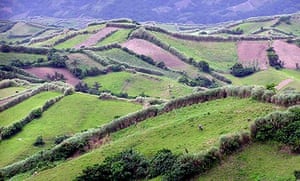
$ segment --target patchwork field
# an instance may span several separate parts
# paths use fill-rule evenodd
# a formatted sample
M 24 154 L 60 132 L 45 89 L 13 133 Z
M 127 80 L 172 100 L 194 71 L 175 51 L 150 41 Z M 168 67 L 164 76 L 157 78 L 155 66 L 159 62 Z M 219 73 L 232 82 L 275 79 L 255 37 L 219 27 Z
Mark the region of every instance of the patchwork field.
M 166 66 L 176 70 L 182 70 L 186 72 L 190 75 L 195 76 L 197 75 L 197 71 L 196 68 L 182 61 L 178 58 L 165 50 L 164 50 L 157 46 L 147 41 L 140 39 L 133 39 L 121 44 L 125 47 L 139 54 L 144 55 L 151 57 L 154 61 L 159 62 L 164 62 Z
M 75 45 L 74 47 L 78 49 L 82 47 L 90 47 L 96 44 L 102 39 L 109 35 L 111 33 L 118 30 L 118 28 L 114 28 L 109 27 L 105 28 L 101 29 L 101 30 L 85 39 L 84 41 Z
M 73 48 L 73 47 L 77 46 L 77 45 L 82 43 L 82 42 L 86 41 L 86 39 L 90 36 L 92 35 L 89 34 L 82 34 L 78 35 L 61 43 L 55 46 L 54 47 L 54 48 L 59 49 Z
M 84 80 L 90 87 L 97 81 L 101 86 L 100 90 L 108 90 L 115 94 L 124 93 L 128 93 L 129 96 L 138 96 L 143 93 L 146 95 L 153 97 L 158 97 L 170 99 L 170 98 L 175 97 L 181 96 L 192 93 L 192 89 L 182 84 L 180 84 L 176 81 L 168 78 L 153 76 L 148 75 L 139 73 L 134 74 L 126 72 L 120 72 L 116 73 L 110 73 L 106 75 L 101 75 L 101 76 L 85 78 Z
M 16 122 L 19 121 L 26 116 L 34 109 L 43 106 L 46 101 L 59 95 L 61 94 L 57 92 L 42 92 L 14 106 L 2 112 L 0 112 L 0 127 L 2 127 L 7 126 Z
M 297 63 L 300 68 L 300 48 L 297 46 L 296 45 L 287 43 L 283 41 L 277 40 L 275 40 L 273 44 L 274 49 L 280 60 L 284 62 L 284 67 L 286 68 L 293 69 L 297 69 L 296 65 Z
M 74 68 L 77 67 L 83 69 L 87 69 L 92 67 L 96 67 L 101 70 L 102 69 L 105 67 L 96 62 L 92 59 L 86 55 L 81 53 L 72 53 L 68 55 L 69 60 L 67 60 L 68 67 Z
M 0 89 L 0 99 L 7 97 L 12 96 L 16 94 L 25 90 L 27 89 L 24 87 L 7 87 L 9 88 L 4 88 Z
M 71 160 L 64 162 L 53 168 L 41 172 L 35 175 L 30 177 L 30 180 L 43 180 L 47 179 L 54 180 L 71 180 L 79 174 L 84 167 L 101 162 L 105 157 L 119 152 L 126 148 L 133 148 L 149 156 L 154 154 L 158 150 L 164 148 L 170 149 L 175 153 L 184 153 L 186 148 L 191 153 L 195 153 L 209 148 L 214 145 L 218 144 L 219 137 L 224 134 L 231 133 L 243 130 L 248 130 L 249 123 L 248 119 L 254 120 L 255 118 L 266 114 L 276 109 L 274 105 L 260 103 L 247 99 L 228 98 L 224 100 L 218 100 L 182 108 L 166 114 L 153 118 L 144 121 L 135 126 L 130 127 L 113 134 L 109 138 L 109 142 L 98 149 Z M 204 125 L 204 131 L 199 132 L 198 128 L 198 124 Z
M 56 136 L 68 135 L 72 135 L 83 130 L 96 127 L 109 122 L 115 117 L 124 115 L 141 109 L 141 105 L 131 103 L 123 101 L 105 101 L 99 100 L 96 96 L 92 96 L 84 94 L 75 94 L 66 97 L 52 106 L 45 112 L 43 114 L 41 118 L 34 120 L 23 128 L 21 132 L 8 140 L 4 140 L 0 142 L 0 159 L 1 157 L 0 167 L 4 166 L 27 157 L 38 151 L 52 147 Z M 41 147 L 36 147 L 32 145 L 38 136 L 43 136 L 45 143 L 45 145 Z M 22 109 L 17 109 L 18 111 L 22 111 Z
M 119 29 L 119 30 L 103 40 L 97 43 L 96 46 L 102 46 L 115 43 L 122 43 L 126 41 L 129 35 L 132 30 L 128 29 Z
M 38 32 L 42 30 L 42 28 L 40 27 L 33 26 L 24 22 L 20 22 L 16 23 L 8 32 L 5 33 L 10 34 L 12 34 L 10 35 L 16 36 L 31 35 Z
M 46 56 L 44 55 L 33 54 L 21 53 L 16 53 L 12 52 L 6 53 L 0 52 L 0 65 L 6 65 L 10 64 L 13 60 L 19 60 L 24 63 L 27 62 L 33 62 L 39 59 L 40 58 L 44 58 L 42 59 L 46 60 Z
M 186 55 L 186 56 L 194 58 L 195 61 L 204 61 L 208 62 L 210 66 L 216 69 L 222 70 L 226 71 L 236 63 L 238 58 L 237 52 L 237 48 L 235 42 L 200 42 L 177 39 L 161 33 L 153 32 L 152 33 L 162 41 L 165 42 L 178 50 Z
M 255 67 L 259 68 L 261 70 L 265 70 L 268 68 L 269 62 L 267 55 L 267 49 L 269 48 L 269 44 L 267 41 L 238 41 L 237 44 L 238 58 L 239 62 L 246 66 Z
M 25 71 L 34 75 L 42 79 L 47 79 L 47 75 L 54 75 L 55 73 L 56 72 L 64 75 L 64 77 L 66 80 L 66 82 L 74 86 L 75 85 L 78 83 L 79 83 L 80 80 L 77 78 L 66 69 L 62 68 L 43 67 L 34 67 L 32 68 L 24 69 Z
M 256 31 L 260 30 L 261 27 L 266 28 L 271 26 L 276 23 L 277 19 L 273 19 L 275 20 L 271 20 L 262 22 L 249 22 L 243 23 L 233 27 L 233 28 L 230 29 L 234 30 L 238 28 L 242 29 L 244 33 L 244 34 L 249 35 Z

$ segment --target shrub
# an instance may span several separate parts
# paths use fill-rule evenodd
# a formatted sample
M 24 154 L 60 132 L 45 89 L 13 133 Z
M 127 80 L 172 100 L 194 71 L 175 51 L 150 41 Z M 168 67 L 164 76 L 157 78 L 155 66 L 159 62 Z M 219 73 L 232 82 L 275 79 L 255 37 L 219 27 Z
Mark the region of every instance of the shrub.
M 231 69 L 230 73 L 235 76 L 238 77 L 244 77 L 250 75 L 255 72 L 255 68 L 251 67 L 243 67 L 243 65 L 239 63 L 237 63 L 232 66 L 234 67 L 231 67 Z
M 154 156 L 150 162 L 150 176 L 151 178 L 168 173 L 171 169 L 173 165 L 176 161 L 177 160 L 177 156 L 172 154 L 171 150 L 165 149 L 161 149 L 163 150 L 159 150 Z
M 269 61 L 270 66 L 275 67 L 277 69 L 279 69 L 283 67 L 283 62 L 279 60 L 279 56 L 278 56 L 273 48 L 274 47 L 270 47 L 267 51 L 267 54 Z
M 65 140 L 71 136 L 66 135 L 62 135 L 60 136 L 56 136 L 55 140 L 54 141 L 55 144 L 57 145 L 61 143 Z
M 36 139 L 36 141 L 32 144 L 35 146 L 41 146 L 45 144 L 44 140 L 43 140 L 42 136 L 38 136 Z
M 294 175 L 296 179 L 296 180 L 300 179 L 300 171 L 296 170 L 294 171 Z
M 34 118 L 38 118 L 42 116 L 42 109 L 40 108 L 38 108 L 34 110 L 33 109 L 32 114 Z

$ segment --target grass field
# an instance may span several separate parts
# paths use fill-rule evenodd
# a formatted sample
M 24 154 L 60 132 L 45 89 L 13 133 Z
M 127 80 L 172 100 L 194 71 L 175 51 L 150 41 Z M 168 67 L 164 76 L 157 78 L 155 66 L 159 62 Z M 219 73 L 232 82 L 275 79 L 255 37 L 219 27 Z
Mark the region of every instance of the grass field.
M 86 28 L 79 30 L 82 31 L 88 31 L 90 33 L 94 31 L 100 30 L 101 29 L 105 27 L 105 24 L 101 24 L 99 25 L 87 26 Z
M 292 33 L 297 36 L 300 36 L 300 19 L 299 21 L 300 16 L 299 14 L 297 15 L 292 16 L 290 20 L 291 24 L 288 24 L 284 23 L 284 22 L 277 26 L 275 27 L 278 29 L 283 31 L 287 33 Z
M 244 32 L 244 34 L 249 35 L 254 32 L 258 30 L 260 30 L 261 27 L 265 28 L 269 27 L 275 23 L 276 23 L 277 20 L 269 20 L 271 21 L 259 22 L 246 22 L 233 27 L 234 28 L 230 28 L 234 30 L 238 28 L 242 29 Z
M 295 88 L 296 90 L 300 91 L 300 75 L 299 71 L 291 70 L 287 69 L 277 70 L 270 68 L 267 70 L 258 72 L 249 76 L 243 78 L 239 78 L 235 77 L 230 74 L 227 74 L 226 77 L 233 81 L 233 85 L 260 85 L 264 86 L 268 84 L 273 83 L 277 84 L 284 80 L 289 79 L 293 79 L 293 82 L 290 83 L 291 87 Z M 287 85 L 285 88 L 289 87 L 290 85 Z
M 183 40 L 174 38 L 164 34 L 156 32 L 151 32 L 162 41 L 170 45 L 186 55 L 187 57 L 191 57 L 195 59 L 195 61 L 207 61 L 211 67 L 221 70 L 228 70 L 233 64 L 237 62 L 237 48 L 235 42 L 199 42 Z
M 57 41 L 60 39 L 64 38 L 66 36 L 71 34 L 75 32 L 76 31 L 67 31 L 69 32 L 62 33 L 57 35 L 52 38 L 45 41 L 35 43 L 30 46 L 36 47 L 51 46 Z
M 86 55 L 81 53 L 72 53 L 68 55 L 67 55 L 69 59 L 67 61 L 68 67 L 73 68 L 76 66 L 77 67 L 86 70 L 84 69 L 88 69 L 92 67 L 96 67 L 101 70 L 102 69 L 105 67 L 103 66 L 92 59 Z M 74 64 L 75 62 L 75 66 Z
M 96 46 L 101 46 L 110 44 L 115 43 L 122 43 L 126 41 L 129 34 L 132 30 L 128 29 L 121 29 L 119 30 L 111 35 L 111 36 L 108 37 L 96 44 Z
M 78 35 L 61 43 L 55 46 L 54 47 L 54 48 L 59 49 L 73 48 L 75 46 L 83 42 L 90 36 L 92 35 L 90 34 L 81 34 L 79 35 Z
M 40 58 L 42 58 L 46 60 L 46 56 L 44 55 L 34 54 L 18 53 L 11 52 L 7 53 L 0 52 L 0 65 L 7 65 L 11 63 L 13 59 L 14 60 L 18 60 L 17 59 L 23 62 L 31 62 L 35 61 Z
M 109 49 L 111 50 L 103 51 L 97 51 L 96 54 L 108 58 L 110 58 L 119 62 L 122 63 L 128 64 L 128 65 L 140 68 L 148 69 L 157 71 L 162 73 L 166 76 L 170 78 L 176 79 L 180 76 L 179 74 L 164 70 L 157 67 L 153 65 L 149 64 L 138 58 L 133 55 L 131 55 L 128 53 L 120 49 Z
M 105 157 L 119 152 L 126 148 L 133 148 L 148 156 L 152 155 L 158 150 L 164 148 L 171 149 L 175 154 L 184 153 L 186 148 L 191 153 L 193 153 L 205 150 L 218 143 L 220 135 L 248 129 L 249 124 L 248 119 L 253 119 L 266 114 L 276 109 L 273 105 L 261 103 L 248 99 L 229 98 L 222 100 L 218 100 L 182 108 L 147 120 L 138 124 L 110 135 L 110 142 L 100 148 L 76 158 L 62 163 L 56 167 L 48 170 L 43 171 L 30 178 L 30 180 L 71 180 L 80 173 L 82 169 L 89 165 L 101 162 Z M 199 132 L 198 128 L 198 124 L 204 125 L 204 131 Z
M 23 22 L 19 22 L 17 23 L 7 32 L 6 32 L 9 36 L 9 34 L 14 35 L 31 35 L 38 32 L 42 30 L 42 28 L 39 28 Z
M 130 96 L 137 96 L 143 93 L 149 96 L 154 97 L 169 98 L 181 96 L 192 93 L 192 89 L 177 82 L 177 81 L 167 78 L 162 77 L 154 76 L 138 73 L 134 74 L 126 72 L 119 72 L 117 73 L 112 73 L 105 75 L 94 77 L 88 77 L 83 80 L 91 87 L 96 81 L 102 86 L 99 90 L 109 90 L 114 93 L 118 93 L 125 92 Z
M 23 90 L 27 90 L 26 89 L 25 87 L 10 87 L 6 88 L 0 89 L 0 99 L 3 98 L 11 96 L 23 91 Z
M 42 92 L 14 106 L 2 112 L 0 112 L 0 126 L 2 127 L 7 126 L 15 122 L 19 121 L 26 116 L 34 109 L 42 106 L 46 101 L 59 95 L 61 94 L 57 92 Z
M 96 96 L 92 96 L 84 94 L 74 94 L 64 98 L 44 112 L 41 118 L 37 119 L 26 125 L 20 133 L 9 139 L 0 142 L 0 167 L 2 167 L 31 155 L 40 150 L 52 147 L 54 143 L 55 136 L 62 135 L 71 135 L 73 134 L 89 128 L 93 128 L 109 122 L 116 116 L 120 116 L 139 110 L 143 106 L 123 101 L 105 101 L 99 100 Z M 43 147 L 35 147 L 32 145 L 37 137 L 41 135 L 46 143 Z
M 256 143 L 246 148 L 242 152 L 232 156 L 226 160 L 223 164 L 213 169 L 206 174 L 198 178 L 199 181 L 205 181 L 218 180 L 222 177 L 222 180 L 241 180 L 248 181 L 257 180 L 272 181 L 295 180 L 293 172 L 300 168 L 300 155 L 293 155 L 282 152 L 279 151 L 279 145 L 275 143 Z

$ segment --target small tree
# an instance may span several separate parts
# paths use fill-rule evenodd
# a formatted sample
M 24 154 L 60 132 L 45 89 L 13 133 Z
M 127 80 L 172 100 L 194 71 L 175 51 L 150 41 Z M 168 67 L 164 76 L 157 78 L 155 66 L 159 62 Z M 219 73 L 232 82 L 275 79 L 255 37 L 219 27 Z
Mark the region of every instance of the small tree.
M 36 139 L 36 140 L 33 145 L 36 146 L 41 146 L 45 144 L 44 140 L 43 140 L 42 136 L 38 136 Z

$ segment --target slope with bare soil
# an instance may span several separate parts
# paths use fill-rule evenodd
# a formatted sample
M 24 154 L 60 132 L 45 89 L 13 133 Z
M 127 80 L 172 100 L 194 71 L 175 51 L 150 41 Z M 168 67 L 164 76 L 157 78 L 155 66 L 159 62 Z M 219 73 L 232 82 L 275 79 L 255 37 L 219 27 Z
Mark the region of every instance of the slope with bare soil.
M 192 74 L 193 75 L 195 75 L 197 71 L 196 72 L 195 68 L 182 61 L 178 58 L 167 51 L 147 41 L 140 39 L 133 39 L 123 43 L 123 46 L 139 54 L 145 55 L 151 57 L 154 61 L 159 62 L 164 62 L 166 66 L 176 70 L 182 70 Z
M 83 42 L 75 46 L 75 48 L 79 48 L 84 46 L 85 47 L 90 47 L 98 43 L 98 41 L 99 41 L 104 38 L 111 33 L 118 30 L 118 28 L 111 27 L 107 27 L 103 29 L 92 35 L 87 39 Z
M 266 50 L 268 49 L 268 42 L 266 41 L 241 41 L 237 43 L 238 54 L 238 58 L 239 62 L 246 66 L 253 66 L 257 67 L 262 70 L 264 70 L 268 68 L 268 61 L 267 54 Z
M 297 62 L 300 67 L 300 48 L 293 44 L 290 44 L 280 40 L 275 40 L 273 44 L 274 49 L 276 53 L 277 54 L 278 54 L 280 60 L 284 62 L 284 67 L 287 68 L 291 69 L 295 69 L 297 68 L 296 66 Z
M 66 80 L 66 82 L 72 85 L 76 85 L 80 80 L 77 78 L 66 69 L 61 68 L 43 67 L 32 67 L 34 68 L 25 69 L 25 71 L 32 74 L 37 76 L 38 77 L 43 79 L 47 79 L 47 74 L 54 75 L 55 73 L 56 72 L 64 75 L 64 77 Z

